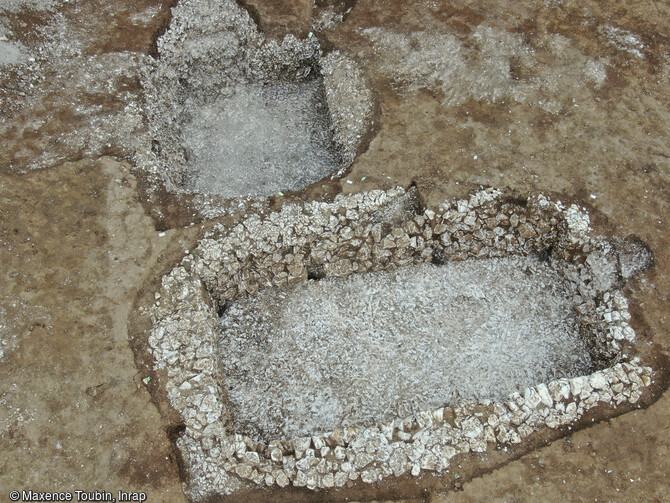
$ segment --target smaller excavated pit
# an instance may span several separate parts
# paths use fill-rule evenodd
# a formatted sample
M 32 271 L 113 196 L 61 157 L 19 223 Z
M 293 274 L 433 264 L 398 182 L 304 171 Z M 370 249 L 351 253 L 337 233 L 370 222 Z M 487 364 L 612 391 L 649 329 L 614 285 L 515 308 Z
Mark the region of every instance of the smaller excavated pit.
M 220 324 L 219 355 L 230 402 L 233 429 L 260 441 L 318 435 L 345 425 L 369 426 L 467 400 L 501 399 L 510 394 L 542 382 L 588 374 L 593 369 L 588 350 L 580 336 L 573 304 L 574 288 L 537 256 L 447 262 L 444 266 L 417 264 L 402 269 L 305 282 L 283 289 L 264 290 L 256 296 L 238 300 L 225 311 Z
M 264 205 L 267 196 L 299 190 L 344 174 L 369 139 L 374 113 L 374 100 L 361 68 L 350 56 L 335 50 L 324 56 L 316 36 L 298 39 L 289 34 L 281 43 L 263 36 L 247 11 L 231 0 L 213 3 L 202 0 L 183 0 L 172 10 L 173 16 L 169 29 L 157 41 L 157 58 L 146 65 L 143 72 L 144 112 L 151 130 L 152 151 L 137 152 L 137 163 L 147 178 L 148 193 L 162 191 L 180 197 L 180 204 L 195 197 L 194 208 L 202 214 L 213 216 L 245 209 L 247 204 Z M 163 211 L 173 211 L 166 202 Z M 161 219 L 161 210 L 154 214 Z

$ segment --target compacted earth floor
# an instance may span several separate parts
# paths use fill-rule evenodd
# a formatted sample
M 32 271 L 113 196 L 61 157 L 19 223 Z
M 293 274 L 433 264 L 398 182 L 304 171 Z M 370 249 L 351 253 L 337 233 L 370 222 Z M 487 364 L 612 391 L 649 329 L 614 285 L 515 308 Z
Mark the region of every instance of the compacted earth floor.
M 149 501 L 185 502 L 165 404 L 150 397 L 153 382 L 138 370 L 127 332 L 133 303 L 143 284 L 167 271 L 197 241 L 206 223 L 190 213 L 194 225 L 156 227 L 143 194 L 143 181 L 131 160 L 147 129 L 138 110 L 141 90 L 136 68 L 143 57 L 156 54 L 155 39 L 168 24 L 173 0 L 106 1 L 7 0 L 0 4 L 0 410 L 0 501 L 12 490 L 146 491 Z M 328 47 L 346 51 L 360 63 L 379 102 L 374 137 L 336 188 L 344 192 L 416 184 L 427 205 L 465 195 L 481 185 L 512 188 L 522 194 L 541 192 L 589 207 L 595 231 L 605 235 L 636 235 L 653 249 L 656 266 L 626 287 L 639 342 L 666 354 L 670 346 L 669 288 L 670 150 L 670 6 L 665 2 L 582 2 L 377 0 L 316 2 L 319 31 L 312 27 L 311 2 L 249 0 L 245 3 L 268 36 L 280 38 L 290 32 L 303 38 L 312 28 Z M 616 501 L 667 501 L 670 493 L 670 400 L 667 393 L 647 407 L 583 429 L 521 456 L 512 449 L 496 453 L 496 470 L 457 480 L 457 491 L 424 494 L 424 500 L 435 502 Z

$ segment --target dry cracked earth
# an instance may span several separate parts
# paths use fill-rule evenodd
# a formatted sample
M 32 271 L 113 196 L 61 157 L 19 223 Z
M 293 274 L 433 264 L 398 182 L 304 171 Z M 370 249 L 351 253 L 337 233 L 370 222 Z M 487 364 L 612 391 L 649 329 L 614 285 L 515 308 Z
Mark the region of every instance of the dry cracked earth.
M 8 501 L 11 489 L 145 491 L 150 502 L 184 502 L 178 460 L 172 447 L 173 425 L 165 403 L 152 390 L 130 345 L 128 325 L 142 287 L 172 267 L 209 224 L 196 215 L 180 215 L 180 200 L 169 201 L 175 224 L 155 221 L 131 153 L 147 130 L 136 110 L 141 94 L 136 61 L 156 55 L 156 39 L 167 27 L 173 2 L 156 0 L 81 1 L 3 0 L 0 4 L 0 474 L 0 501 Z M 589 208 L 595 230 L 603 235 L 636 236 L 654 250 L 655 266 L 626 287 L 640 344 L 655 346 L 660 355 L 670 350 L 670 252 L 668 247 L 670 212 L 670 3 L 662 1 L 495 1 L 363 0 L 317 1 L 249 0 L 242 2 L 266 35 L 280 39 L 288 32 L 303 37 L 331 8 L 337 23 L 319 23 L 320 42 L 349 53 L 362 65 L 379 104 L 374 136 L 334 191 L 347 192 L 415 183 L 428 205 L 449 197 L 463 197 L 479 186 L 508 187 L 523 194 L 542 192 Z M 527 452 L 501 451 L 485 470 L 450 481 L 450 491 L 417 493 L 417 500 L 438 503 L 556 501 L 664 502 L 670 499 L 670 399 L 666 393 L 615 419 L 593 422 L 569 436 Z M 315 493 L 312 501 L 329 501 L 326 493 Z

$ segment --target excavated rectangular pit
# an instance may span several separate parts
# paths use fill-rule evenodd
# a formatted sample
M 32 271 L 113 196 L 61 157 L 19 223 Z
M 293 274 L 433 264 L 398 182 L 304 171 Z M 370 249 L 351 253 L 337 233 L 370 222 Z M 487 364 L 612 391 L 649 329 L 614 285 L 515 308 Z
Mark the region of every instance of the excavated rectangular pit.
M 519 444 L 526 449 L 538 433 L 554 439 L 592 414 L 638 403 L 654 372 L 635 356 L 635 333 L 622 287 L 631 270 L 643 266 L 619 242 L 591 235 L 588 215 L 575 205 L 567 207 L 540 194 L 523 200 L 495 189 L 484 189 L 463 200 L 443 202 L 436 210 L 423 208 L 417 191 L 397 189 L 335 197 L 335 201 L 284 205 L 279 212 L 249 216 L 232 227 L 216 226 L 163 280 L 151 312 L 153 327 L 147 341 L 158 367 L 167 370 L 166 393 L 184 422 L 177 445 L 189 471 L 189 492 L 194 500 L 208 501 L 212 495 L 233 495 L 246 502 L 246 491 L 272 486 L 331 490 L 343 500 L 360 489 L 371 497 L 425 471 L 444 475 L 461 457 Z
M 187 190 L 230 198 L 246 196 L 267 196 L 283 191 L 299 190 L 329 175 L 341 166 L 333 138 L 322 78 L 301 82 L 279 82 L 272 84 L 241 84 L 228 90 L 227 95 L 214 102 L 195 107 L 190 114 L 192 118 L 182 129 L 182 144 L 187 154 L 187 170 L 185 185 Z
M 555 270 L 535 256 L 449 262 L 444 265 L 420 264 L 395 270 L 305 282 L 283 289 L 271 289 L 234 302 L 221 317 L 219 348 L 235 431 L 265 442 L 275 439 L 310 436 L 353 424 L 368 426 L 466 400 L 500 399 L 538 383 L 590 373 L 592 365 L 588 350 L 579 334 L 571 299 L 576 292 Z

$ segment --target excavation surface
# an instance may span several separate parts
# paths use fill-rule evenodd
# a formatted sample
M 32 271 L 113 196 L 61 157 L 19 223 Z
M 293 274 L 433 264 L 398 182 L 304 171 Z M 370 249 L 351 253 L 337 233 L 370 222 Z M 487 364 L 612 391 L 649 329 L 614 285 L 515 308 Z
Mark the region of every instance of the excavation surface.
M 441 265 L 423 264 L 404 267 L 396 270 L 306 282 L 283 289 L 271 289 L 232 304 L 221 319 L 220 355 L 237 430 L 262 441 L 313 435 L 351 424 L 368 426 L 466 400 L 499 399 L 530 386 L 558 378 L 585 375 L 591 371 L 588 351 L 579 337 L 570 300 L 572 296 L 559 275 L 536 257 L 512 257 L 501 259 L 468 260 Z
M 9 342 L 0 361 L 0 481 L 4 499 L 11 489 L 145 491 L 149 501 L 187 502 L 166 433 L 173 424 L 163 414 L 166 405 L 149 394 L 157 379 L 146 385 L 129 345 L 127 322 L 136 295 L 147 277 L 158 277 L 197 242 L 196 226 L 159 233 L 144 212 L 132 167 L 116 160 L 129 159 L 144 125 L 132 102 L 140 99 L 134 60 L 153 51 L 153 35 L 168 23 L 170 2 L 160 0 L 63 2 L 13 0 L 2 2 L 2 33 L 29 58 L 36 57 L 44 69 L 8 67 L 1 75 L 0 230 L 1 337 Z M 666 2 L 631 3 L 498 1 L 486 4 L 396 0 L 359 0 L 344 22 L 328 30 L 328 40 L 338 49 L 354 52 L 381 98 L 380 133 L 341 184 L 343 192 L 417 183 L 428 204 L 465 196 L 479 185 L 509 187 L 524 193 L 557 193 L 561 199 L 589 206 L 596 233 L 640 236 L 655 252 L 656 270 L 635 280 L 626 290 L 642 346 L 658 344 L 664 352 L 670 347 L 670 256 L 668 242 L 670 163 L 668 124 L 670 10 Z M 648 408 L 593 425 L 524 456 L 512 451 L 498 451 L 486 474 L 471 481 L 460 468 L 459 491 L 436 491 L 420 499 L 437 503 L 556 501 L 666 502 L 670 467 L 670 401 L 667 394 Z M 446 83 L 449 58 L 435 62 L 430 49 L 446 38 L 467 41 L 462 56 L 470 68 L 485 68 L 491 44 L 483 54 L 469 34 L 485 34 L 490 26 L 500 30 L 497 73 L 507 78 L 485 89 L 464 74 Z M 389 68 L 388 48 L 371 40 L 389 40 L 402 49 L 401 34 L 412 33 L 428 67 L 413 73 L 400 57 Z M 52 4 L 58 15 L 40 10 Z M 511 83 L 520 101 L 509 93 Z

